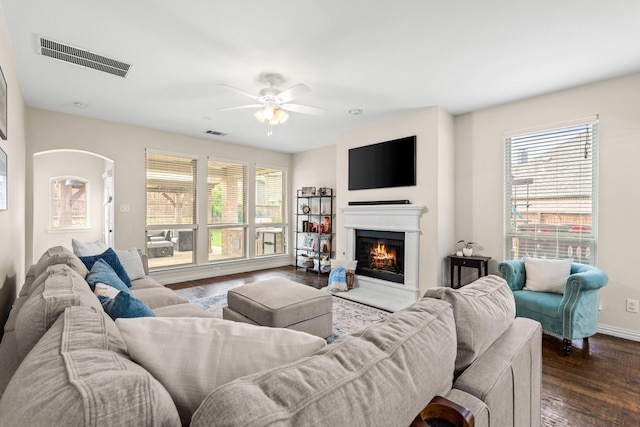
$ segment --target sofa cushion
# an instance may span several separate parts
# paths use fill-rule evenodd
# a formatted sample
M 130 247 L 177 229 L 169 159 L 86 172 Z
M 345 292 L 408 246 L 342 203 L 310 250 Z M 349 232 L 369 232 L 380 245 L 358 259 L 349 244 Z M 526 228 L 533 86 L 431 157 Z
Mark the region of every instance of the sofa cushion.
M 131 280 L 121 264 L 117 255 L 112 248 L 109 248 L 102 253 L 97 255 L 79 257 L 85 265 L 90 270 L 98 259 L 102 259 L 108 263 L 113 269 L 121 280 L 129 287 L 131 286 Z
M 450 305 L 433 299 L 423 299 L 406 309 L 389 315 L 384 320 L 361 331 L 338 340 L 311 356 L 289 364 L 235 380 L 220 387 L 207 396 L 192 418 L 191 427 L 235 425 L 304 425 L 315 424 L 342 426 L 348 419 L 352 424 L 378 426 L 408 426 L 433 396 L 446 394 L 452 384 L 456 348 L 454 319 Z
M 149 276 L 145 276 L 144 278 L 136 279 L 131 281 L 131 290 L 150 288 L 155 288 L 162 287 L 162 285 L 160 284 L 154 279 Z
M 95 291 L 96 284 L 100 283 L 105 284 L 126 293 L 130 293 L 129 286 L 128 288 L 106 261 L 102 259 L 98 259 L 93 265 L 86 278 L 86 281 L 92 291 Z
M 32 264 L 29 268 L 27 272 L 25 277 L 25 281 L 19 292 L 19 296 L 28 296 L 30 290 L 33 283 L 37 277 L 36 275 L 37 268 L 37 264 Z
M 0 346 L 0 371 L 0 400 L 5 390 L 7 385 L 15 372 L 18 368 L 22 360 L 18 352 L 15 331 L 4 332 Z
M 192 415 L 207 395 L 217 387 L 239 377 L 281 365 L 312 354 L 326 345 L 324 339 L 305 333 L 287 329 L 262 327 L 214 318 L 145 318 L 141 319 L 118 319 L 116 323 L 126 343 L 131 358 L 144 367 L 165 386 L 173 398 L 180 414 L 183 424 L 188 425 Z
M 188 299 L 167 288 L 160 286 L 156 287 L 131 290 L 131 294 L 142 301 L 152 310 L 159 307 L 176 304 L 180 304 L 189 302 Z
M 111 320 L 106 319 L 104 313 L 89 307 L 68 307 L 28 355 L 9 383 L 0 403 L 0 417 L 3 425 L 110 426 L 179 426 L 180 422 L 174 403 L 163 386 L 141 367 L 121 354 L 124 344 Z
M 515 316 L 515 303 L 513 295 L 506 281 L 498 276 L 490 275 L 481 278 L 461 288 L 456 289 L 446 288 L 436 288 L 427 290 L 425 297 L 437 298 L 448 302 L 452 305 L 456 325 L 458 348 L 456 359 L 456 375 L 468 367 L 477 357 L 484 353 L 487 349 L 511 324 Z
M 114 320 L 121 318 L 153 317 L 156 315 L 143 302 L 132 296 L 129 292 L 120 290 L 101 283 L 96 283 L 94 292 L 97 296 L 105 312 Z
M 47 330 L 56 320 L 66 307 L 82 305 L 102 310 L 98 300 L 88 287 L 86 281 L 67 265 L 55 265 L 48 268 L 46 272 L 47 276 L 43 283 L 31 292 L 29 297 L 20 310 L 16 319 L 15 328 L 19 354 L 23 359 Z
M 559 294 L 563 294 L 567 280 L 571 272 L 572 259 L 561 260 L 551 259 L 541 259 L 528 257 L 524 257 L 526 280 L 524 289 L 527 290 L 542 292 L 550 292 Z
M 154 307 L 153 311 L 157 317 L 207 317 L 205 318 L 213 317 L 213 314 L 207 311 L 197 304 L 191 303 L 184 303 L 180 304 L 175 304 L 167 306 L 155 308 Z
M 80 259 L 68 249 L 61 246 L 56 246 L 45 251 L 39 260 L 35 265 L 33 276 L 37 279 L 40 275 L 46 271 L 48 267 L 58 264 L 65 264 L 78 273 L 84 279 L 88 273 L 88 269 Z M 30 293 L 29 288 L 25 292 Z

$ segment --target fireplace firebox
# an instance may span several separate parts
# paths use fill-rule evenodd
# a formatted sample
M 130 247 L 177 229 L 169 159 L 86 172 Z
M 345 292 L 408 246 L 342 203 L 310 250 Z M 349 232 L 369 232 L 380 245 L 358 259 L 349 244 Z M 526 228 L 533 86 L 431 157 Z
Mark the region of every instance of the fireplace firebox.
M 362 230 L 355 230 L 355 253 L 357 262 L 356 274 L 393 282 L 397 283 L 404 284 L 404 252 L 405 232 Z

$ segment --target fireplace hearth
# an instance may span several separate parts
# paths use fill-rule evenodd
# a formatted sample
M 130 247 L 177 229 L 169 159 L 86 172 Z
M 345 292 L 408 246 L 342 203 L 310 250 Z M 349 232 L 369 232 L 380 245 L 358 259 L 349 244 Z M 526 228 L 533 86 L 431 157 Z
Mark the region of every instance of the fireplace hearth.
M 420 218 L 425 206 L 409 204 L 351 206 L 341 208 L 344 218 L 343 226 L 346 233 L 345 260 L 358 260 L 353 288 L 340 295 L 345 298 L 391 311 L 401 310 L 418 300 L 420 292 L 419 286 Z
M 357 265 L 356 274 L 404 284 L 404 232 L 399 232 L 368 230 L 355 230 L 356 246 L 355 252 L 358 263 Z

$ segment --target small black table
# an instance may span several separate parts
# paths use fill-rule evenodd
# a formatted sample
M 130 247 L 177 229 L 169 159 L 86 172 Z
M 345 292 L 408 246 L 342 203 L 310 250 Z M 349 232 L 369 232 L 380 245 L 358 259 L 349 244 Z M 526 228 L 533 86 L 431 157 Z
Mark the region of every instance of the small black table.
M 454 288 L 454 267 L 458 266 L 458 284 L 457 288 L 461 287 L 461 268 L 464 267 L 474 268 L 478 269 L 478 278 L 488 275 L 488 262 L 492 257 L 478 256 L 471 256 L 467 257 L 463 256 L 451 255 L 447 257 L 450 259 L 450 267 L 451 287 Z

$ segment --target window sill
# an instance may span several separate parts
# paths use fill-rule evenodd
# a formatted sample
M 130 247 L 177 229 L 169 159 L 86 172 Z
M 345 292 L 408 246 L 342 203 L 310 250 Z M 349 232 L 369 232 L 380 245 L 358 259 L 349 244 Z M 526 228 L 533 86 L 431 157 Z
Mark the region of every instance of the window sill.
M 56 228 L 54 229 L 50 228 L 46 230 L 47 233 L 52 234 L 58 234 L 74 232 L 75 233 L 85 233 L 90 232 L 93 230 L 89 227 L 84 227 L 80 228 Z

